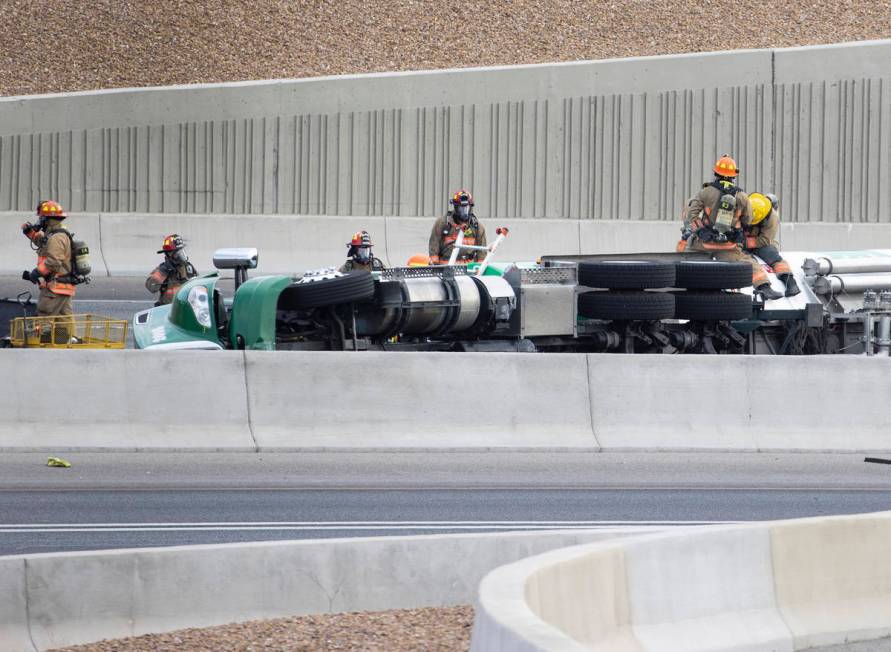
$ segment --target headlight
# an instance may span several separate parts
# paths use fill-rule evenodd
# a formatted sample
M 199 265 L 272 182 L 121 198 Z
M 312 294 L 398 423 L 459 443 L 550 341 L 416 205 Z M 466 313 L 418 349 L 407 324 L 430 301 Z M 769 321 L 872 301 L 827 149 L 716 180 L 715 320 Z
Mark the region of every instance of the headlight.
M 205 328 L 210 328 L 212 324 L 210 314 L 208 293 L 206 288 L 202 286 L 197 286 L 190 289 L 188 297 L 188 302 L 192 309 L 198 323 Z

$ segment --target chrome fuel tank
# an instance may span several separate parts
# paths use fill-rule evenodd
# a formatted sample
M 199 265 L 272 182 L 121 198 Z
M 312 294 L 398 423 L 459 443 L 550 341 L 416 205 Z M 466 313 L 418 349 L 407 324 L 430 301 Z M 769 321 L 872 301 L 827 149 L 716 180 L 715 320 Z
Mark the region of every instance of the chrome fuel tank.
M 503 313 L 501 320 L 509 319 L 515 300 L 512 288 L 502 279 L 495 277 L 476 277 L 467 275 L 463 268 L 403 268 L 389 271 L 377 281 L 375 302 L 360 306 L 357 324 L 359 334 L 365 336 L 389 336 L 397 333 L 407 335 L 438 335 L 465 332 L 478 329 L 483 321 L 498 319 L 497 313 Z

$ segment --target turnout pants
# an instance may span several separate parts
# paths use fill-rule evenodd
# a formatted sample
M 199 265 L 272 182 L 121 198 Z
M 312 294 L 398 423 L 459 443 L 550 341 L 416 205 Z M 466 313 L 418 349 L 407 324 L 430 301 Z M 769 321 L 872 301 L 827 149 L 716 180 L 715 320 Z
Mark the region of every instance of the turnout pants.
M 787 274 L 791 273 L 791 269 L 787 262 L 782 257 L 780 253 L 776 247 L 768 245 L 749 250 L 767 263 L 777 275 Z
M 690 251 L 704 251 L 714 255 L 714 259 L 725 262 L 744 262 L 750 265 L 752 269 L 752 285 L 756 287 L 769 281 L 768 277 L 762 266 L 754 257 L 737 246 L 730 249 L 714 249 L 708 248 L 698 239 L 694 239 L 689 248 Z
M 72 303 L 72 297 L 67 295 L 58 295 L 46 288 L 41 288 L 37 305 L 37 317 L 50 317 L 69 316 L 73 314 Z M 41 341 L 46 342 L 52 341 L 57 344 L 63 344 L 68 342 L 71 335 L 71 327 L 73 320 L 56 319 L 43 321 L 38 319 L 36 323 L 41 332 Z

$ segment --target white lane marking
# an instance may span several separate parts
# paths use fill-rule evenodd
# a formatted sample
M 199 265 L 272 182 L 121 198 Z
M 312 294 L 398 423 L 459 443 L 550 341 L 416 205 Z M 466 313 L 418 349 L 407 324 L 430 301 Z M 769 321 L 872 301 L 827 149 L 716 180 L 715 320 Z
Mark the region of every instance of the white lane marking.
M 624 527 L 647 528 L 732 524 L 736 521 L 568 521 L 466 522 L 365 522 L 346 521 L 342 522 L 317 522 L 291 523 L 281 522 L 249 523 L 162 523 L 102 524 L 28 524 L 0 525 L 0 534 L 11 533 L 112 532 L 227 531 L 295 531 L 370 530 L 393 531 L 418 530 L 495 530 L 602 529 Z
M 532 524 L 553 525 L 569 524 L 584 525 L 609 525 L 646 524 L 667 525 L 712 524 L 734 523 L 739 521 L 687 520 L 641 520 L 637 521 L 625 520 L 504 520 L 406 521 L 366 521 L 352 520 L 350 521 L 256 521 L 168 522 L 119 522 L 97 523 L 50 523 L 0 524 L 0 528 L 9 527 L 76 527 L 89 526 L 94 527 L 109 526 L 113 527 L 136 526 L 246 526 L 281 525 L 303 526 L 310 525 L 476 525 L 494 524 L 499 525 Z

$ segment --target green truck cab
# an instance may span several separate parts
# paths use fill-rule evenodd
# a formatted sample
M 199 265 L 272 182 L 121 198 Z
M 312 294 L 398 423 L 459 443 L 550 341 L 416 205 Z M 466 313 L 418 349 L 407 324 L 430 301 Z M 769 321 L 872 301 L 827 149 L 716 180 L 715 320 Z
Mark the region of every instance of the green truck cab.
M 176 293 L 171 304 L 139 312 L 133 318 L 134 341 L 138 349 L 355 350 L 446 350 L 457 341 L 507 334 L 516 303 L 516 292 L 503 277 L 504 266 L 491 266 L 483 276 L 474 276 L 474 270 L 462 267 L 404 268 L 371 273 L 360 271 L 343 274 L 331 268 L 308 272 L 300 276 L 276 275 L 247 279 L 247 270 L 256 268 L 258 255 L 255 249 L 227 249 L 214 252 L 215 268 L 235 270 L 235 292 L 230 300 L 218 288 L 218 271 L 187 281 Z M 516 351 L 514 342 L 504 346 Z

